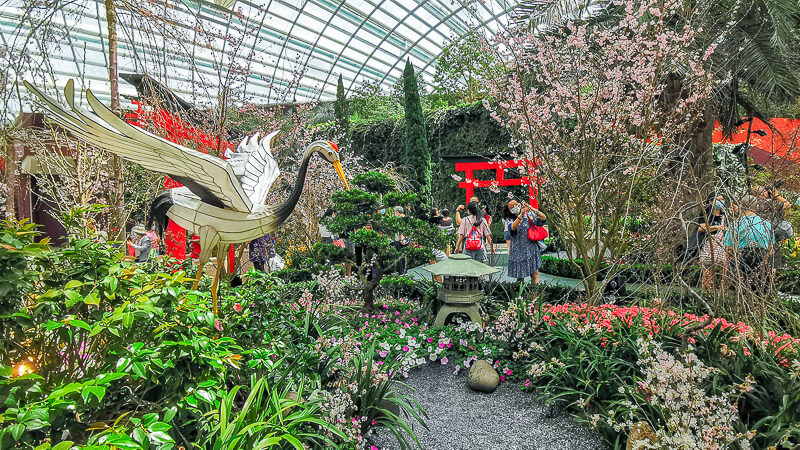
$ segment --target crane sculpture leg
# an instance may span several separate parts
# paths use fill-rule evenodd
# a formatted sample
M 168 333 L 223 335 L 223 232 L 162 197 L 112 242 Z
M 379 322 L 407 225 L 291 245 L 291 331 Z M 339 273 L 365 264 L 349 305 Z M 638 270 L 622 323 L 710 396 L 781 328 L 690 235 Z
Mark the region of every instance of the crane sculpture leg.
M 219 244 L 217 248 L 217 268 L 211 288 L 213 307 L 213 312 L 216 317 L 218 314 L 218 294 L 220 277 L 223 270 L 225 270 L 225 262 L 227 258 L 230 244 Z
M 198 263 L 198 271 L 192 289 L 197 291 L 201 279 L 204 272 L 204 268 L 214 250 L 218 250 L 218 261 L 222 261 L 217 263 L 219 267 L 215 275 L 211 290 L 212 292 L 214 314 L 217 315 L 217 291 L 221 267 L 222 265 L 224 252 L 219 250 L 224 246 L 219 245 L 220 237 L 216 230 L 209 226 L 201 226 L 197 233 L 200 241 L 201 250 Z

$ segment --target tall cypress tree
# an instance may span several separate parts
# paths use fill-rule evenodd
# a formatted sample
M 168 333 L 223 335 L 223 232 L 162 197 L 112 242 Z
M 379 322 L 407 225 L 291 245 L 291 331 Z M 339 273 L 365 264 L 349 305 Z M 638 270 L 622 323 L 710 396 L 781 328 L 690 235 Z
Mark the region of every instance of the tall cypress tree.
M 337 134 L 341 136 L 343 140 L 347 137 L 349 129 L 349 124 L 347 102 L 344 91 L 342 75 L 340 74 L 338 79 L 336 100 L 334 104 L 334 114 L 337 130 Z
M 407 169 L 406 177 L 419 189 L 419 198 L 426 204 L 430 203 L 432 169 L 431 156 L 428 146 L 424 118 L 415 74 L 411 61 L 407 60 L 403 76 L 405 103 L 404 101 L 405 117 L 405 165 Z

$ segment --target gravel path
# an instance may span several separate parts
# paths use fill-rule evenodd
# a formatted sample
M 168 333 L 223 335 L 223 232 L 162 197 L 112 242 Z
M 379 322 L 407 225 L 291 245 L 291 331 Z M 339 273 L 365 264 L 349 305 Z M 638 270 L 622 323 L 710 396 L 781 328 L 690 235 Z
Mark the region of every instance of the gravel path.
M 458 376 L 453 375 L 453 364 L 443 365 L 437 362 L 412 371 L 405 382 L 416 390 L 411 395 L 421 403 L 428 415 L 428 431 L 415 421 L 410 422 L 423 448 L 427 450 L 485 449 L 510 450 L 574 449 L 579 450 L 602 449 L 608 448 L 596 433 L 584 426 L 573 422 L 569 414 L 546 405 L 532 394 L 521 391 L 517 383 L 504 383 L 492 394 L 479 393 L 468 388 L 464 373 Z M 388 429 L 382 428 L 371 439 L 373 444 L 384 450 L 400 449 L 396 439 Z

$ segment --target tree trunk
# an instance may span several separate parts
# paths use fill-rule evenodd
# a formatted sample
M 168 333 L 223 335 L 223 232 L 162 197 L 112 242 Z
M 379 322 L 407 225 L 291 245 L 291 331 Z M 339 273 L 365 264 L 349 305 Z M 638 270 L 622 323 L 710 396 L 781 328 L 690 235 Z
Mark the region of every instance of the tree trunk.
M 698 188 L 701 194 L 702 198 L 706 198 L 707 194 L 713 190 L 714 164 L 713 157 L 713 140 L 714 122 L 713 111 L 709 103 L 705 109 L 702 117 L 693 129 L 688 141 L 688 149 L 690 153 L 689 164 L 698 183 Z
M 117 34 L 116 30 L 117 18 L 114 0 L 105 0 L 106 17 L 108 28 L 108 47 L 111 108 L 115 114 L 120 115 L 121 111 L 119 92 L 119 84 L 117 54 Z M 111 224 L 118 231 L 109 233 L 109 237 L 114 240 L 122 240 L 125 232 L 126 218 L 124 212 L 124 195 L 123 162 L 121 158 L 112 153 L 111 162 L 114 184 L 114 191 Z
M 709 98 L 701 116 L 697 118 L 696 122 L 690 125 L 687 131 L 679 136 L 676 145 L 680 148 L 685 144 L 685 153 L 676 158 L 673 167 L 681 172 L 674 175 L 692 175 L 692 179 L 685 182 L 689 185 L 689 192 L 685 192 L 687 200 L 697 198 L 698 192 L 703 199 L 713 190 L 715 173 L 713 164 L 712 141 L 715 122 L 713 107 Z M 671 110 L 684 96 L 683 88 L 684 80 L 682 75 L 673 74 L 668 77 L 662 99 L 662 107 L 665 113 Z M 682 160 L 681 156 L 686 156 Z
M 15 201 L 17 181 L 16 178 L 16 165 L 14 146 L 11 142 L 9 142 L 7 134 L 3 140 L 5 164 L 5 192 L 6 198 L 5 203 L 6 219 L 17 219 L 16 214 L 16 206 Z
M 374 292 L 384 275 L 384 270 L 379 264 L 375 264 L 375 274 L 372 279 L 366 285 L 363 293 L 364 297 L 364 311 L 375 311 L 374 296 Z M 371 270 L 368 267 L 367 270 Z

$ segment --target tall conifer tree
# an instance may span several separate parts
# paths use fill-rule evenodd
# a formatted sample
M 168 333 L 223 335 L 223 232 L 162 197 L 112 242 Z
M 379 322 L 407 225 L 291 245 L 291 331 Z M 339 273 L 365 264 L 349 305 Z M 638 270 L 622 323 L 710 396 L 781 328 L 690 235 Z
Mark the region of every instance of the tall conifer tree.
M 349 130 L 349 120 L 348 118 L 349 112 L 344 90 L 342 75 L 340 74 L 338 79 L 336 100 L 334 104 L 334 114 L 337 131 L 337 135 L 341 136 L 342 141 L 346 140 Z M 341 145 L 344 142 L 340 142 Z
M 407 169 L 406 176 L 419 190 L 419 199 L 428 205 L 430 201 L 431 171 L 431 156 L 428 146 L 425 125 L 418 88 L 417 81 L 411 61 L 407 60 L 403 76 L 405 103 L 404 101 L 405 117 L 405 165 Z

